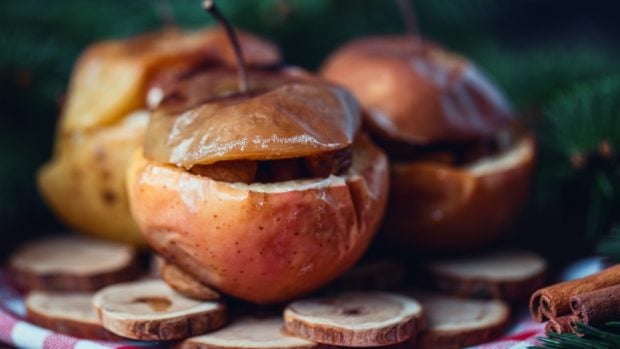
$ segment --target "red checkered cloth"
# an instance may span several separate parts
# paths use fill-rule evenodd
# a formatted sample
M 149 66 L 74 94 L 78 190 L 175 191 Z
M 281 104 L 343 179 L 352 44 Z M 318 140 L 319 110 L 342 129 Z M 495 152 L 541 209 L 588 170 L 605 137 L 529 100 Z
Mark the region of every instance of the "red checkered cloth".
M 480 349 L 524 349 L 534 345 L 538 344 L 538 338 L 544 335 L 544 324 L 537 323 L 532 320 L 528 311 L 525 308 L 516 318 L 512 326 L 503 337 L 495 341 L 473 347 L 471 348 Z

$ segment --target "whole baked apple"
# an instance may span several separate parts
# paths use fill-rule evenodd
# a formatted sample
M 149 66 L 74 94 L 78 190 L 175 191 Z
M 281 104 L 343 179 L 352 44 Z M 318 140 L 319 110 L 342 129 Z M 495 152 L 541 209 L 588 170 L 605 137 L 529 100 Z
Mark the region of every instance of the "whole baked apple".
M 470 61 L 416 35 L 366 37 L 346 44 L 327 59 L 322 68 L 322 76 L 351 90 L 365 109 L 365 120 L 374 138 L 386 151 L 390 157 L 391 184 L 388 209 L 382 235 L 391 245 L 407 251 L 446 252 L 479 247 L 496 239 L 504 232 L 519 212 L 528 195 L 535 156 L 535 143 L 530 133 L 518 129 L 509 104 L 498 88 Z
M 198 280 L 227 294 L 255 303 L 270 303 L 284 301 L 317 289 L 335 278 L 355 263 L 369 245 L 383 215 L 387 199 L 388 165 L 386 156 L 360 131 L 361 115 L 357 103 L 347 91 L 296 69 L 285 68 L 268 72 L 249 72 L 248 92 L 238 92 L 236 72 L 222 73 L 216 78 L 199 74 L 179 82 L 167 91 L 159 107 L 153 114 L 147 131 L 144 151 L 136 153 L 129 167 L 127 184 L 132 212 L 147 242 L 167 260 Z

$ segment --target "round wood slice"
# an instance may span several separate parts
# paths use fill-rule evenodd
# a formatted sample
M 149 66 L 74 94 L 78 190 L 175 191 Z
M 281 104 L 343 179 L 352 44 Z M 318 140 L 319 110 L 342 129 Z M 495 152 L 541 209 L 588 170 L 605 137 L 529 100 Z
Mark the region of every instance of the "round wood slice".
M 64 236 L 44 239 L 32 242 L 16 250 L 9 260 L 9 267 L 14 280 L 20 288 L 56 291 L 91 292 L 114 283 L 135 279 L 140 273 L 140 268 L 137 261 L 137 252 L 133 247 L 119 243 L 74 236 Z
M 486 342 L 501 335 L 509 321 L 510 311 L 508 306 L 500 300 L 471 300 L 435 295 L 422 294 L 414 296 L 422 303 L 428 327 L 420 333 L 415 348 L 420 349 L 457 349 Z
M 202 283 L 173 264 L 163 261 L 160 267 L 161 278 L 171 287 L 178 292 L 190 298 L 202 300 L 216 300 L 220 298 L 220 294 L 216 291 Z
M 217 331 L 204 335 L 190 338 L 184 341 L 180 346 L 181 349 L 224 349 L 235 348 L 252 349 L 256 348 L 300 349 L 318 348 L 318 344 L 313 342 L 286 334 L 283 329 L 283 322 L 281 317 L 270 317 L 261 319 L 257 318 L 242 318 Z
M 117 340 L 121 338 L 104 329 L 100 322 L 95 310 L 92 305 L 93 297 L 93 293 L 60 293 L 41 291 L 33 291 L 28 294 L 25 299 L 25 304 L 27 312 L 27 319 L 31 322 L 40 326 L 62 333 L 81 338 L 104 340 Z
M 93 298 L 93 304 L 104 327 L 108 330 L 122 337 L 141 340 L 165 340 L 180 339 L 202 334 L 221 327 L 226 322 L 226 308 L 223 303 L 215 302 L 204 302 L 185 297 L 177 293 L 164 282 L 160 280 L 143 280 L 130 283 L 126 283 L 109 286 L 97 292 Z
M 510 249 L 498 251 L 479 255 L 462 257 L 429 263 L 425 267 L 433 284 L 440 290 L 462 297 L 487 298 L 494 298 L 508 300 L 519 300 L 528 298 L 530 294 L 544 283 L 547 266 L 546 261 L 539 255 L 526 251 Z
M 347 292 L 335 296 L 295 301 L 288 305 L 284 312 L 285 326 L 286 330 L 296 336 L 320 343 L 344 346 L 383 346 L 402 342 L 412 337 L 418 332 L 422 315 L 422 307 L 418 302 L 408 297 L 395 294 L 379 292 Z

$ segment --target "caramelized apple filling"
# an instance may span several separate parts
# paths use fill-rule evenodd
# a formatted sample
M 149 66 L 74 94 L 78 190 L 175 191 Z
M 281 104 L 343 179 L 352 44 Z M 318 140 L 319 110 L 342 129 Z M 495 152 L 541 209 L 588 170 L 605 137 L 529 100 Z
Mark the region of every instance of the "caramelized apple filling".
M 211 178 L 217 181 L 251 183 L 257 182 L 262 183 L 268 183 L 311 178 L 323 178 L 332 175 L 340 175 L 350 168 L 352 161 L 352 151 L 351 146 L 343 149 L 305 157 L 286 159 L 257 161 L 247 160 L 222 161 L 207 165 L 195 165 L 189 171 L 194 174 Z
M 428 146 L 416 146 L 394 141 L 389 142 L 383 141 L 378 142 L 388 153 L 395 162 L 424 161 L 439 163 L 455 166 L 461 166 L 498 153 L 503 148 L 496 139 L 484 139 L 473 142 L 458 144 L 444 144 Z

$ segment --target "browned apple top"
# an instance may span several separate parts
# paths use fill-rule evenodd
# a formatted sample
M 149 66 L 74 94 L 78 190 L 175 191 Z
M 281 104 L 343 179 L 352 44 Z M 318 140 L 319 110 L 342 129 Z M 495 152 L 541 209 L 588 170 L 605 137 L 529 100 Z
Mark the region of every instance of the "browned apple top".
M 156 60 L 183 55 L 188 59 L 187 54 L 191 53 L 203 59 L 208 59 L 217 61 L 224 66 L 235 67 L 235 57 L 225 32 L 221 27 L 214 27 L 206 30 L 191 32 L 187 32 L 171 29 L 139 35 L 124 40 L 104 42 L 98 45 L 99 49 L 113 52 L 128 59 L 151 59 Z M 239 31 L 239 39 L 246 55 L 246 64 L 253 66 L 260 66 L 271 65 L 280 61 L 280 54 L 278 49 L 274 44 L 260 39 L 243 31 Z
M 366 120 L 372 133 L 381 139 L 425 146 L 438 144 L 468 142 L 491 137 L 514 122 L 510 104 L 491 80 L 470 61 L 420 37 L 408 35 L 404 36 L 378 36 L 359 39 L 346 44 L 327 59 L 321 70 L 324 77 L 348 88 L 358 99 L 366 111 Z
M 354 99 L 346 90 L 304 73 L 298 69 L 254 70 L 249 72 L 249 92 L 244 94 L 238 93 L 236 71 L 218 68 L 208 74 L 198 73 L 181 80 L 167 89 L 159 107 L 153 114 L 146 137 L 145 156 L 159 162 L 172 164 L 188 169 L 194 166 L 234 160 L 274 160 L 311 157 L 326 153 L 335 154 L 330 158 L 338 158 L 341 154 L 334 152 L 351 146 L 361 123 L 359 106 Z M 317 168 L 322 171 L 316 160 L 310 159 L 307 163 L 308 168 Z M 329 172 L 333 166 L 328 166 Z
M 214 62 L 221 66 L 233 67 L 235 63 L 234 53 L 229 44 L 224 30 L 217 27 L 193 32 L 186 32 L 170 29 L 141 35 L 127 39 L 105 41 L 92 45 L 80 56 L 71 81 L 68 98 L 63 114 L 61 129 L 65 131 L 83 130 L 113 123 L 125 117 L 128 113 L 146 107 L 145 97 L 164 75 L 168 75 L 210 62 Z M 281 60 L 278 48 L 273 44 L 247 33 L 239 32 L 240 41 L 246 53 L 247 66 L 265 66 L 278 64 Z

